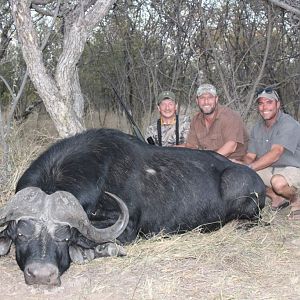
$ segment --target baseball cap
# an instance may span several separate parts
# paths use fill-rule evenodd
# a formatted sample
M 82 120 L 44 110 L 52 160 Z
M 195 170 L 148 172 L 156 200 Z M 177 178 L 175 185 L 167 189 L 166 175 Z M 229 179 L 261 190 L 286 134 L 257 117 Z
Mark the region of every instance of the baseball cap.
M 170 99 L 174 101 L 175 101 L 175 94 L 173 92 L 169 91 L 164 91 L 162 92 L 158 95 L 157 102 L 159 104 L 165 99 Z
M 209 93 L 213 95 L 213 96 L 217 96 L 217 92 L 215 86 L 214 86 L 210 84 L 203 84 L 199 86 L 197 90 L 197 96 L 200 96 L 205 93 Z
M 259 98 L 263 97 L 268 99 L 273 100 L 279 101 L 279 97 L 277 92 L 272 88 L 270 87 L 266 87 L 268 88 L 261 89 L 257 91 L 256 96 L 256 102 Z

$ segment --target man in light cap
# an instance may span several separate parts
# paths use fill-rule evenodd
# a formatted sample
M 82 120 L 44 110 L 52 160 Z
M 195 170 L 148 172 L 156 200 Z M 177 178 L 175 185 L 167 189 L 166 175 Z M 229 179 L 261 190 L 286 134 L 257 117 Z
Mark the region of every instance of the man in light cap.
M 149 126 L 146 130 L 145 137 L 149 144 L 154 144 L 160 146 L 179 146 L 185 143 L 187 135 L 190 125 L 190 118 L 187 116 L 178 116 L 177 111 L 177 105 L 175 99 L 175 94 L 170 91 L 164 91 L 159 94 L 157 101 L 157 107 L 160 114 L 160 118 L 154 123 Z
M 246 152 L 248 139 L 248 135 L 244 124 L 240 115 L 229 108 L 219 104 L 216 88 L 210 84 L 201 84 L 197 90 L 196 102 L 201 111 L 197 113 L 192 120 L 189 133 L 187 138 L 186 147 L 190 148 L 208 150 L 212 150 L 232 159 L 242 159 Z
M 258 107 L 258 111 L 262 118 L 253 128 L 251 132 L 248 150 L 243 162 L 258 173 L 264 182 L 267 188 L 267 196 L 272 199 L 272 210 L 280 209 L 291 203 L 291 211 L 289 215 L 289 219 L 300 220 L 300 199 L 299 195 L 300 183 L 300 124 L 289 115 L 282 112 L 280 108 L 281 104 L 277 92 L 271 88 L 266 88 L 257 92 L 256 100 Z

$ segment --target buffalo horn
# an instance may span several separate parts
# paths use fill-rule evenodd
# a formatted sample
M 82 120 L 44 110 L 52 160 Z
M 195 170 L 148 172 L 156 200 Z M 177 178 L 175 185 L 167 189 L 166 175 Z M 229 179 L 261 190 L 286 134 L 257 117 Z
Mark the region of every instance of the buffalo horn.
M 116 201 L 120 208 L 121 212 L 119 217 L 115 224 L 107 228 L 99 229 L 93 226 L 88 218 L 88 216 L 75 196 L 68 192 L 64 191 L 58 191 L 50 195 L 48 195 L 40 189 L 36 187 L 27 187 L 16 193 L 6 205 L 0 208 L 0 225 L 4 224 L 9 221 L 23 219 L 35 219 L 57 223 L 65 224 L 74 227 L 86 237 L 89 239 L 99 243 L 110 241 L 117 238 L 125 229 L 128 223 L 129 215 L 127 207 L 121 199 L 115 195 L 107 192 L 106 193 Z
M 74 227 L 86 237 L 89 239 L 99 243 L 107 242 L 116 239 L 125 229 L 128 223 L 129 219 L 129 214 L 128 209 L 126 205 L 120 198 L 113 194 L 108 192 L 105 192 L 117 202 L 119 207 L 121 211 L 120 215 L 117 221 L 111 226 L 106 228 L 100 229 L 92 225 L 85 212 L 77 199 L 71 194 L 63 191 L 59 191 L 51 195 L 52 196 L 60 199 L 61 202 L 67 199 L 69 200 L 68 203 L 63 210 L 56 211 L 56 217 L 57 221 L 63 222 L 67 222 L 71 227 Z M 74 206 L 72 209 L 71 202 Z M 51 208 L 51 212 L 52 210 L 55 208 Z
M 40 189 L 36 187 L 28 187 L 21 190 L 12 197 L 5 205 L 0 208 L 0 226 L 4 224 L 9 221 L 15 220 L 17 221 L 20 219 L 37 218 L 41 215 L 41 211 L 40 211 L 42 203 L 45 201 L 46 194 Z

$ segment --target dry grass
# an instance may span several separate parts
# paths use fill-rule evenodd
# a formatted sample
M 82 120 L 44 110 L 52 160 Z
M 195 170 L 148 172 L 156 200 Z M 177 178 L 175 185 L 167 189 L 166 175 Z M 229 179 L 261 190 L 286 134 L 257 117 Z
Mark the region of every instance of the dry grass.
M 62 277 L 62 286 L 54 288 L 31 287 L 24 284 L 21 272 L 16 265 L 12 256 L 2 258 L 0 266 L 2 273 L 0 289 L 1 296 L 18 298 L 22 295 L 26 295 L 26 299 L 196 299 L 299 299 L 300 295 L 299 276 L 299 269 L 300 255 L 298 245 L 300 224 L 289 223 L 286 219 L 287 209 L 275 215 L 265 208 L 265 219 L 273 219 L 272 225 L 265 227 L 255 227 L 248 231 L 237 230 L 234 222 L 213 233 L 205 234 L 196 231 L 184 234 L 167 237 L 157 236 L 149 240 L 140 240 L 126 247 L 127 256 L 122 258 L 104 258 L 95 260 L 85 265 L 73 265 Z
M 218 231 L 204 234 L 196 230 L 182 235 L 166 236 L 158 235 L 148 240 L 140 239 L 126 247 L 127 256 L 120 258 L 104 258 L 95 260 L 85 265 L 73 265 L 62 277 L 62 286 L 53 288 L 36 287 L 26 286 L 21 272 L 15 262 L 13 248 L 9 256 L 0 258 L 0 270 L 2 275 L 0 281 L 0 291 L 1 299 L 70 299 L 214 299 L 300 299 L 300 229 L 300 223 L 287 221 L 288 208 L 278 213 L 273 213 L 268 206 L 262 212 L 263 220 L 271 222 L 271 226 L 258 226 L 247 231 L 243 230 L 237 230 L 236 221 L 228 224 Z M 23 127 L 19 127 L 14 133 L 12 140 L 11 155 L 13 159 L 12 177 L 9 184 L 1 195 L 0 199 L 2 203 L 8 200 L 14 189 L 15 183 L 30 161 L 50 143 L 56 138 L 44 133 L 30 132 Z
M 0 199 L 8 195 L 12 194 L 16 185 L 17 181 L 26 168 L 34 158 L 35 158 L 51 143 L 55 141 L 57 135 L 49 134 L 46 126 L 44 130 L 38 130 L 38 128 L 31 128 L 31 120 L 22 124 L 14 124 L 14 128 L 10 137 L 8 141 L 9 147 L 9 155 L 10 159 L 9 172 L 10 176 L 9 180 L 4 181 L 6 185 L 0 184 L 1 190 L 0 196 L 3 195 Z
M 10 176 L 9 180 L 5 180 L 5 185 L 1 180 L 2 177 L 0 175 L 0 204 L 2 199 L 12 194 L 16 185 L 17 181 L 26 168 L 34 158 L 51 144 L 55 142 L 58 138 L 58 135 L 52 121 L 45 115 L 41 116 L 34 112 L 31 116 L 22 123 L 14 123 L 12 132 L 7 142 L 10 146 L 9 151 L 10 162 L 9 171 Z M 100 113 L 89 111 L 85 121 L 86 128 L 100 127 L 117 128 L 125 132 L 130 132 L 130 128 L 125 115 L 123 118 L 115 115 L 111 112 Z M 0 145 L 0 154 L 2 157 L 2 150 Z

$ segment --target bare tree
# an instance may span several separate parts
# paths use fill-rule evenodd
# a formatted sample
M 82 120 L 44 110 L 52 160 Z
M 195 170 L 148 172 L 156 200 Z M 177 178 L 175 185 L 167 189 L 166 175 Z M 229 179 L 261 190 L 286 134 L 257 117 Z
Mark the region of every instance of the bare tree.
M 245 118 L 252 114 L 254 96 L 256 87 L 271 85 L 280 89 L 282 94 L 291 102 L 297 100 L 292 91 L 299 78 L 299 29 L 291 23 L 290 11 L 274 4 L 284 3 L 297 10 L 299 0 L 269 1 L 203 1 L 139 0 L 130 1 L 119 0 L 107 18 L 96 27 L 89 20 L 92 13 L 105 6 L 106 11 L 113 2 L 102 4 L 95 0 L 75 0 L 69 1 L 39 0 L 25 1 L 9 0 L 15 9 L 14 16 L 16 25 L 23 30 L 23 35 L 18 32 L 30 76 L 57 127 L 62 137 L 82 130 L 83 94 L 94 103 L 97 108 L 106 110 L 118 107 L 116 98 L 111 88 L 113 86 L 132 110 L 135 120 L 141 125 L 149 120 L 152 112 L 155 108 L 155 96 L 163 89 L 171 89 L 175 91 L 181 104 L 190 105 L 197 84 L 204 81 L 214 83 L 220 92 L 222 101 L 243 113 Z M 44 37 L 40 28 L 39 18 L 43 18 L 45 27 L 55 20 L 54 33 L 50 39 L 42 57 L 40 42 Z M 92 37 L 89 41 L 86 51 L 82 51 L 90 31 L 94 28 Z M 36 51 L 31 51 L 33 44 Z
M 61 1 L 47 0 L 10 0 L 12 13 L 23 55 L 31 79 L 57 129 L 60 136 L 63 137 L 74 134 L 83 130 L 84 128 L 82 116 L 84 100 L 81 91 L 79 81 L 77 65 L 83 51 L 87 39 L 95 27 L 106 14 L 116 0 L 109 0 L 105 1 L 97 0 L 86 0 L 65 2 Z M 34 24 L 33 19 L 38 15 L 55 17 L 57 16 L 63 20 L 63 40 L 61 46 L 61 52 L 57 61 L 53 75 L 44 60 L 37 29 Z

